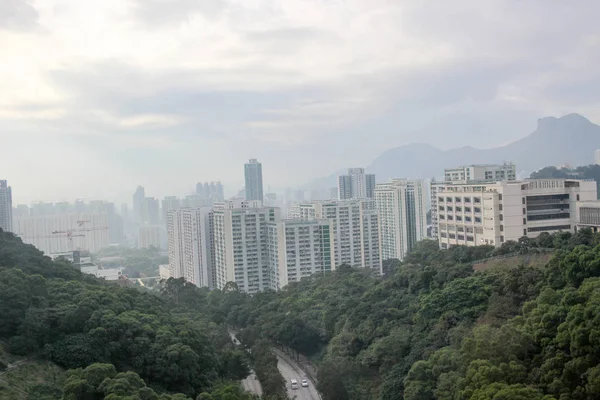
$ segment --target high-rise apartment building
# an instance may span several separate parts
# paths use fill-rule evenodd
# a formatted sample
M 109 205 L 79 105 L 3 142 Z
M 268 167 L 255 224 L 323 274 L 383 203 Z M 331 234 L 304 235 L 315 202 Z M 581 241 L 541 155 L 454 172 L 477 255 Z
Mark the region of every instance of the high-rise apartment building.
M 267 248 L 269 264 L 274 267 L 276 274 L 276 287 L 282 288 L 291 282 L 295 282 L 315 274 L 323 274 L 335 269 L 331 252 L 333 247 L 332 230 L 331 220 L 295 221 L 285 220 L 267 224 Z
M 263 185 L 262 168 L 262 164 L 255 159 L 250 159 L 248 163 L 245 164 L 245 199 L 248 201 L 263 201 Z
M 145 197 L 142 203 L 142 218 L 141 223 L 148 225 L 158 225 L 160 221 L 159 203 L 158 199 L 151 197 Z
M 377 270 L 382 274 L 382 261 L 380 247 L 379 222 L 379 214 L 375 210 L 364 209 L 361 213 L 361 230 L 362 252 L 362 266 Z
M 145 225 L 139 227 L 138 232 L 138 248 L 143 249 L 151 248 L 152 247 L 157 248 L 161 248 L 160 237 L 160 227 L 156 225 Z
M 133 215 L 135 223 L 141 223 L 143 218 L 143 209 L 144 199 L 146 198 L 145 194 L 145 190 L 143 186 L 138 186 L 135 191 L 133 195 Z
M 431 236 L 434 240 L 438 238 L 438 208 L 437 200 L 439 196 L 437 194 L 438 190 L 450 184 L 470 183 L 479 183 L 484 182 L 489 183 L 507 180 L 512 181 L 516 180 L 516 165 L 510 162 L 506 162 L 503 164 L 484 164 L 463 166 L 455 168 L 446 168 L 444 171 L 444 181 L 436 181 L 432 179 L 430 186 L 431 212 Z
M 183 278 L 199 287 L 212 287 L 213 281 L 214 267 L 211 249 L 211 208 L 182 208 L 167 212 L 167 234 L 170 276 L 176 278 Z
M 268 249 L 268 224 L 280 221 L 280 209 L 275 207 L 262 207 L 262 200 L 250 201 L 235 200 L 215 204 L 213 211 L 214 258 L 217 288 L 222 289 L 229 282 L 235 282 L 240 290 L 250 293 L 254 293 L 267 289 L 277 289 L 277 271 L 270 261 Z
M 13 232 L 13 225 L 12 192 L 12 188 L 8 185 L 6 180 L 0 180 L 0 229 L 6 232 Z
M 389 182 L 377 184 L 375 191 L 376 206 L 380 221 L 381 260 L 394 259 L 402 260 L 417 242 L 424 239 L 427 235 L 426 212 L 426 196 L 425 185 L 422 180 L 415 180 L 395 179 Z
M 490 245 L 499 246 L 508 241 L 517 241 L 521 236 L 535 237 L 544 232 L 573 231 L 577 223 L 577 202 L 597 200 L 597 187 L 595 181 L 568 179 L 536 179 L 521 181 L 504 181 L 492 183 L 449 183 L 438 188 L 437 195 L 437 202 L 439 241 L 442 248 L 458 245 L 474 246 L 479 245 Z
M 204 206 L 205 205 L 211 205 L 216 202 L 222 202 L 224 199 L 224 190 L 223 186 L 220 181 L 214 182 L 205 182 L 204 183 L 198 182 L 196 186 L 196 193 L 200 198 Z
M 161 206 L 162 217 L 163 221 L 166 226 L 167 216 L 168 212 L 182 208 L 181 200 L 178 197 L 174 196 L 166 196 L 162 201 L 162 208 Z
M 381 270 L 381 264 L 378 250 L 379 246 L 378 235 L 373 235 L 373 230 L 377 229 L 377 224 L 372 223 L 378 218 L 371 210 L 365 209 L 362 200 L 344 200 L 342 201 L 329 201 L 307 202 L 299 205 L 300 219 L 304 221 L 318 219 L 327 219 L 332 221 L 334 249 L 334 261 L 336 268 L 343 264 L 351 266 L 371 268 Z M 365 257 L 365 251 L 369 252 L 368 257 Z M 370 231 L 364 231 L 366 226 Z
M 365 174 L 364 168 L 349 168 L 347 175 L 340 175 L 338 178 L 338 196 L 339 200 L 373 198 L 374 197 L 375 181 L 375 174 Z

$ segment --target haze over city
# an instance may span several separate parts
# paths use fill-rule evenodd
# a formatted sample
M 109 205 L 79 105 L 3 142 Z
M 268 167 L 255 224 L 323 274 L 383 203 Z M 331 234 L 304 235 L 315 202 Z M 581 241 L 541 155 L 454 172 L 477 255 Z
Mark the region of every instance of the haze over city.
M 600 38 L 596 20 L 600 4 L 590 0 L 572 4 L 543 1 L 470 1 L 434 2 L 374 0 L 322 1 L 313 0 L 107 1 L 48 0 L 44 1 L 5 0 L 0 3 L 0 129 L 4 151 L 0 160 L 1 176 L 13 185 L 15 203 L 93 198 L 128 201 L 135 186 L 142 183 L 153 196 L 191 193 L 197 181 L 222 180 L 228 193 L 235 193 L 243 186 L 242 163 L 257 157 L 264 165 L 265 186 L 277 188 L 300 185 L 352 165 L 367 165 L 387 148 L 422 141 L 443 149 L 469 145 L 486 148 L 507 144 L 535 130 L 537 118 L 578 112 L 594 122 L 600 121 L 598 61 Z

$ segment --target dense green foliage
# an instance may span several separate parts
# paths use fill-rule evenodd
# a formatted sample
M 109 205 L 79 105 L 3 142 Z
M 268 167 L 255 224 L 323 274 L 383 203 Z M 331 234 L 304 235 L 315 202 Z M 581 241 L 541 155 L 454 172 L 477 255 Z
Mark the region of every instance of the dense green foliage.
M 138 380 L 143 380 L 158 393 L 167 392 L 179 392 L 190 397 L 212 391 L 221 380 L 238 380 L 246 377 L 249 371 L 245 354 L 234 347 L 224 325 L 215 320 L 208 306 L 209 298 L 218 303 L 223 298 L 221 293 L 197 289 L 181 280 L 170 280 L 159 295 L 130 288 L 125 288 L 82 274 L 65 262 L 53 262 L 32 246 L 24 244 L 11 234 L 0 231 L 0 338 L 8 342 L 12 353 L 20 355 L 38 354 L 65 368 L 78 370 L 96 363 L 106 363 L 117 371 L 136 374 Z M 195 302 L 190 304 L 185 301 L 187 292 L 195 293 Z M 92 384 L 93 391 L 107 393 Z M 77 390 L 88 390 L 88 386 L 80 385 Z M 206 306 L 199 306 L 198 300 L 205 302 Z
M 71 370 L 62 390 L 66 399 L 72 393 L 89 393 L 92 398 L 158 399 L 165 393 L 184 393 L 171 398 L 196 398 L 206 400 L 235 400 L 252 398 L 230 383 L 248 375 L 247 354 L 235 348 L 228 336 L 226 326 L 239 330 L 238 337 L 251 353 L 253 366 L 268 399 L 285 399 L 285 383 L 276 368 L 276 359 L 270 350 L 272 343 L 311 357 L 318 369 L 319 388 L 325 400 L 521 400 L 588 400 L 600 397 L 600 237 L 585 229 L 576 234 L 560 233 L 506 243 L 500 248 L 486 247 L 439 249 L 436 242 L 423 241 L 402 261 L 386 260 L 384 278 L 374 276 L 370 271 L 340 267 L 336 272 L 290 285 L 279 292 L 264 292 L 251 296 L 237 291 L 233 283 L 221 291 L 209 291 L 175 279 L 165 282 L 159 295 L 113 286 L 74 271 L 69 264 L 52 262 L 31 247 L 23 245 L 10 234 L 0 234 L 0 337 L 9 341 L 12 353 L 25 354 L 36 352 Z M 475 272 L 472 262 L 499 255 L 535 253 L 553 247 L 557 252 L 543 269 L 519 266 Z M 57 388 L 40 387 L 40 393 L 50 393 Z
M 312 357 L 318 367 L 319 388 L 326 400 L 365 399 L 383 400 L 534 399 L 600 399 L 600 309 L 596 309 L 600 299 L 600 237 L 584 229 L 577 234 L 561 233 L 507 243 L 499 249 L 489 247 L 438 249 L 436 242 L 422 241 L 403 262 L 386 261 L 386 276 L 382 279 L 362 270 L 343 268 L 325 277 L 317 277 L 294 284 L 277 293 L 267 292 L 231 304 L 226 318 L 230 324 L 243 329 L 239 337 L 249 345 L 266 339 Z M 546 268 L 540 269 L 517 266 L 478 273 L 471 268 L 473 261 L 504 254 L 537 252 L 538 248 L 557 248 L 557 252 Z

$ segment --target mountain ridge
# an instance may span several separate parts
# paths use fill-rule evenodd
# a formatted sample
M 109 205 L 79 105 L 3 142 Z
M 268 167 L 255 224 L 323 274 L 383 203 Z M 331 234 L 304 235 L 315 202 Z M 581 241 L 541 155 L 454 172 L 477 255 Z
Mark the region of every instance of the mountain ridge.
M 593 163 L 593 150 L 600 147 L 600 127 L 578 113 L 571 113 L 558 118 L 551 116 L 538 118 L 536 130 L 524 137 L 502 146 L 485 149 L 479 149 L 468 145 L 448 150 L 442 150 L 430 144 L 417 142 L 389 149 L 380 154 L 366 169 L 370 173 L 376 174 L 377 181 L 381 182 L 398 177 L 414 178 L 415 179 L 442 178 L 444 168 L 456 167 L 461 165 L 499 163 L 510 161 L 515 163 L 519 177 L 526 177 L 530 173 L 547 166 L 568 163 L 575 165 L 587 165 Z M 337 172 L 329 176 L 317 179 L 305 186 L 311 189 L 323 189 L 337 185 L 336 180 Z

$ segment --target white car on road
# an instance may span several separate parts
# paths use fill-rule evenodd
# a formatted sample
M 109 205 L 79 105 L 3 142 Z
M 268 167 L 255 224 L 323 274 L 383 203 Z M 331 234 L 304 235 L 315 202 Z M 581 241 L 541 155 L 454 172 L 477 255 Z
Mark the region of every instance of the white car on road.
M 297 389 L 299 388 L 298 383 L 296 379 L 291 379 L 291 389 Z
M 301 386 L 304 387 L 308 387 L 309 385 L 307 380 L 305 379 L 304 378 L 301 382 Z

